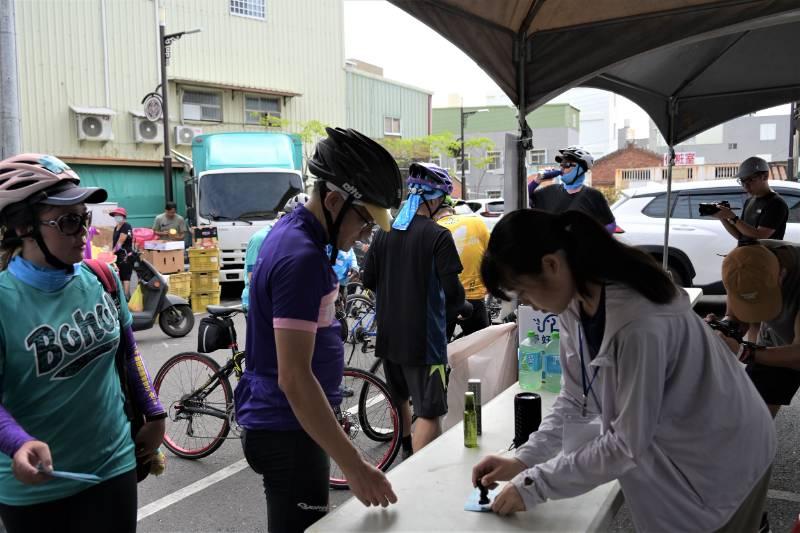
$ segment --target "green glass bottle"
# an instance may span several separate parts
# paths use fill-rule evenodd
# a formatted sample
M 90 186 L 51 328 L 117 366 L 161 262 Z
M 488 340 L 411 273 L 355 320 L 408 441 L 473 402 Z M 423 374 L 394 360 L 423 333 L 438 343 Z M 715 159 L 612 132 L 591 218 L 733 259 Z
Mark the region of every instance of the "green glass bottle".
M 463 421 L 464 431 L 464 446 L 470 448 L 474 448 L 478 446 L 477 441 L 477 417 L 475 405 L 475 397 L 473 392 L 469 391 L 465 393 L 464 423 Z

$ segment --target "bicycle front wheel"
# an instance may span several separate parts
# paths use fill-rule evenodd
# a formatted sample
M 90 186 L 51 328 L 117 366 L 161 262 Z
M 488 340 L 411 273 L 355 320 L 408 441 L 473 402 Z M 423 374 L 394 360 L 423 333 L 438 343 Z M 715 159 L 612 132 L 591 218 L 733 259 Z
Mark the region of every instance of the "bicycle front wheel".
M 364 460 L 383 471 L 388 470 L 399 451 L 402 434 L 401 421 L 399 410 L 392 400 L 387 387 L 383 381 L 371 373 L 355 368 L 345 367 L 342 385 L 342 403 L 336 412 L 337 417 L 343 430 Z M 347 481 L 342 470 L 335 462 L 331 460 L 330 487 L 335 488 L 348 488 Z M 373 438 L 377 434 L 380 438 Z
M 168 414 L 164 439 L 164 444 L 171 452 L 180 457 L 190 459 L 196 459 L 208 456 L 221 446 L 229 432 L 229 413 L 233 405 L 233 396 L 231 386 L 226 376 L 220 374 L 220 365 L 208 356 L 193 352 L 185 352 L 172 357 L 160 368 L 154 380 L 154 388 Z

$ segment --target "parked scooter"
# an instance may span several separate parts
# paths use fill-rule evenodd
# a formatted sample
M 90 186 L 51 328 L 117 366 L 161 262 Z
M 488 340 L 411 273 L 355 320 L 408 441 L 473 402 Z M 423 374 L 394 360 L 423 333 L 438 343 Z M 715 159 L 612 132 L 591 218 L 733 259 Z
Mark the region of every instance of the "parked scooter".
M 148 262 L 140 257 L 139 252 L 135 251 L 129 255 L 128 260 L 132 262 L 142 293 L 143 307 L 142 311 L 132 311 L 133 322 L 132 326 L 133 332 L 152 328 L 157 318 L 160 327 L 164 333 L 172 337 L 182 337 L 187 335 L 192 329 L 194 325 L 194 314 L 187 300 L 168 293 L 168 280 Z

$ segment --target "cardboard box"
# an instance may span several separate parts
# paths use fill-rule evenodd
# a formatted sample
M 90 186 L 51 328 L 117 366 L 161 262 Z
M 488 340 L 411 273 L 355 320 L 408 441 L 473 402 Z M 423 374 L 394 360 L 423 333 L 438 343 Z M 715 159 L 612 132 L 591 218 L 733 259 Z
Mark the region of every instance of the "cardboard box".
M 155 250 L 144 250 L 141 254 L 142 259 L 146 260 L 156 268 L 160 273 L 165 274 L 184 272 L 184 250 L 178 250 L 163 251 Z
M 105 249 L 110 250 L 113 245 L 113 237 L 114 227 L 102 226 L 95 226 L 98 232 L 92 239 L 92 245 L 96 247 Z
M 144 248 L 147 250 L 157 250 L 161 251 L 182 250 L 185 248 L 185 243 L 181 241 L 151 240 L 144 243 Z

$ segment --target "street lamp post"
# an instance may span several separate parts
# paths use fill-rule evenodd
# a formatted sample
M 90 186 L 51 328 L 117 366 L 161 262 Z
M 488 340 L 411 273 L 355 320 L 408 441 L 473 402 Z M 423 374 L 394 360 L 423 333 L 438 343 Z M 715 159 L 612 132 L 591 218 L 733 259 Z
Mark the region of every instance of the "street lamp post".
M 166 34 L 165 22 L 163 14 L 159 23 L 161 75 L 162 117 L 164 136 L 163 134 L 164 157 L 163 156 L 165 198 L 166 202 L 170 202 L 174 201 L 172 182 L 172 158 L 170 149 L 169 130 L 168 95 L 167 65 L 170 55 L 170 45 L 175 41 L 179 40 L 183 35 L 201 32 L 201 29 L 196 29 L 170 34 Z
M 468 192 L 465 174 L 465 135 L 464 131 L 467 118 L 477 113 L 490 111 L 487 109 L 482 109 L 469 111 L 465 112 L 463 108 L 463 102 L 460 108 L 460 131 L 461 135 L 460 139 L 461 145 L 460 150 L 461 172 L 462 196 L 463 201 L 468 199 Z

